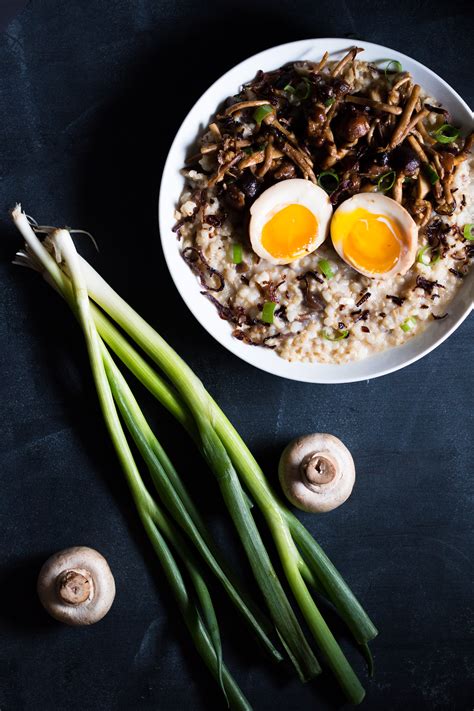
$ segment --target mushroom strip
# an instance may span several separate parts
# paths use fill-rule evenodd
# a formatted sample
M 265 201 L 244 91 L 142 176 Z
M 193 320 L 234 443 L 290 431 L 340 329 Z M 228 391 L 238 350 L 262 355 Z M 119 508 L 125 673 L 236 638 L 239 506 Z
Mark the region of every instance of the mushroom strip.
M 404 171 L 400 171 L 397 175 L 393 188 L 393 193 L 392 191 L 393 199 L 397 202 L 401 204 L 403 195 L 403 184 L 405 177 Z
M 326 64 L 329 57 L 329 53 L 326 51 L 323 56 L 316 68 L 316 73 L 320 73 Z
M 242 171 L 246 168 L 256 165 L 264 161 L 265 155 L 265 150 L 259 150 L 261 151 L 256 151 L 250 155 L 245 157 L 239 162 L 238 167 L 239 170 Z
M 217 183 L 221 181 L 225 175 L 234 165 L 240 161 L 244 154 L 243 151 L 239 151 L 236 155 L 221 167 L 208 181 L 208 187 L 213 187 Z
M 398 104 L 400 97 L 399 91 L 398 91 L 400 87 L 406 83 L 411 81 L 411 77 L 408 73 L 407 75 L 401 77 L 392 87 L 389 94 L 388 99 L 389 103 Z
M 392 135 L 390 143 L 391 148 L 395 147 L 398 143 L 401 136 L 405 133 L 414 109 L 419 98 L 421 87 L 418 85 L 414 85 L 410 96 L 404 108 L 399 121 Z
M 208 291 L 219 292 L 223 290 L 225 285 L 224 277 L 215 269 L 208 264 L 201 251 L 192 246 L 188 246 L 182 252 L 182 256 L 191 268 L 194 273 L 198 276 L 203 287 Z M 208 285 L 205 280 L 206 276 L 210 278 L 216 278 L 218 286 L 214 287 Z
M 417 125 L 422 124 L 423 119 L 427 116 L 429 112 L 425 109 L 423 109 L 414 116 L 410 121 L 406 127 L 403 133 L 398 136 L 396 143 L 393 142 L 393 137 L 390 146 L 391 149 L 395 148 L 398 144 L 402 143 L 408 135 Z
M 474 140 L 474 131 L 468 135 L 464 143 L 463 150 L 455 156 L 454 160 L 455 166 L 466 160 L 469 156 L 471 152 L 472 147 Z
M 417 125 L 417 128 L 425 144 L 433 146 L 436 142 L 436 140 L 429 134 L 423 121 L 419 121 Z
M 381 102 L 368 98 L 351 95 L 345 96 L 345 101 L 351 103 L 369 107 L 380 111 L 396 115 L 402 114 L 402 108 L 400 107 Z
M 333 78 L 339 75 L 348 63 L 353 62 L 358 53 L 364 50 L 361 48 L 354 47 L 344 56 L 334 68 L 331 73 L 331 75 Z
M 217 144 L 204 144 L 201 148 L 201 153 L 205 154 L 216 151 L 220 146 Z M 247 147 L 251 145 L 251 141 L 246 139 L 241 139 L 232 143 L 233 146 L 235 143 L 235 148 L 240 148 Z
M 273 145 L 273 140 L 274 140 L 273 136 L 270 136 L 267 145 L 265 149 L 265 158 L 262 166 L 258 172 L 258 177 L 260 178 L 264 177 L 270 168 L 272 164 L 274 156 Z
M 429 161 L 427 156 L 423 149 L 415 137 L 410 135 L 407 140 L 410 144 L 422 163 L 429 164 Z
M 313 183 L 317 183 L 316 177 L 309 162 L 309 159 L 301 152 L 292 147 L 289 143 L 284 143 L 281 147 L 281 149 L 300 169 L 303 173 L 305 177 L 309 177 Z
M 224 112 L 224 116 L 229 116 L 239 111 L 250 108 L 255 107 L 266 105 L 270 105 L 270 102 L 267 100 L 253 100 L 247 101 L 239 102 L 228 107 Z

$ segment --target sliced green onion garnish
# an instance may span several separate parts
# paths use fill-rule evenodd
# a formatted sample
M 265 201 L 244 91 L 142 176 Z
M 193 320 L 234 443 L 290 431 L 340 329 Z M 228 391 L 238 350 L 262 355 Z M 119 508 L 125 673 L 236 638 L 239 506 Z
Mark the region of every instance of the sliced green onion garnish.
M 400 327 L 404 332 L 408 332 L 412 330 L 416 325 L 416 318 L 414 317 L 408 317 L 401 325 L 400 323 Z
M 396 175 L 395 171 L 389 171 L 380 177 L 377 183 L 377 187 L 378 191 L 384 193 L 391 189 L 394 184 L 396 179 Z
M 274 302 L 269 301 L 264 304 L 262 312 L 261 320 L 268 324 L 272 324 L 274 320 L 274 314 L 277 304 Z
M 416 261 L 427 266 L 432 266 L 440 261 L 440 255 L 438 251 L 432 252 L 435 258 L 430 258 L 430 255 L 426 253 L 431 250 L 431 246 L 428 244 L 420 249 L 417 255 Z
M 342 340 L 348 337 L 349 335 L 349 330 L 342 330 L 335 333 L 337 334 L 331 334 L 326 331 L 322 330 L 322 337 L 326 340 L 328 340 L 334 342 Z
M 427 176 L 431 184 L 432 185 L 436 184 L 439 180 L 439 177 L 436 171 L 427 163 L 424 164 L 424 169 Z
M 318 177 L 318 182 L 319 186 L 323 188 L 326 192 L 331 193 L 338 187 L 339 183 L 339 178 L 336 172 L 329 170 L 320 173 Z
M 393 73 L 398 73 L 402 72 L 402 67 L 401 63 L 397 60 L 393 60 L 389 61 L 385 69 L 385 76 L 387 77 L 388 74 Z
M 469 223 L 464 226 L 463 230 L 463 234 L 464 238 L 470 241 L 474 241 L 474 223 Z
M 446 123 L 430 134 L 441 144 L 446 144 L 450 143 L 454 141 L 458 138 L 460 134 L 460 130 L 449 124 Z
M 269 114 L 273 112 L 273 109 L 271 105 L 263 105 L 256 108 L 254 112 L 253 117 L 256 123 L 260 125 L 264 118 Z
M 308 79 L 304 77 L 297 87 L 297 95 L 300 100 L 304 100 L 308 98 L 310 94 L 311 89 L 311 85 Z
M 335 99 L 333 98 L 328 98 L 324 103 L 324 104 L 326 107 L 330 107 L 335 101 Z
M 286 93 L 295 94 L 296 92 L 295 88 L 290 84 L 287 84 L 283 89 Z
M 234 244 L 232 250 L 232 260 L 234 264 L 239 264 L 241 263 L 243 258 L 242 255 L 242 246 L 239 244 Z
M 329 262 L 330 261 L 324 260 L 326 259 L 321 259 L 318 263 L 318 267 L 323 275 L 328 279 L 332 278 L 334 275 L 334 273 Z

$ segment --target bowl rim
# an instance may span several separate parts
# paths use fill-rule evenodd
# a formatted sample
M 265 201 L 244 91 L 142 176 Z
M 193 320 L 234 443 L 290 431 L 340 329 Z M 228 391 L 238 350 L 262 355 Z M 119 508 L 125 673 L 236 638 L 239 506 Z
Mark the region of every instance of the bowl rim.
M 164 166 L 161 179 L 158 204 L 158 219 L 161 245 L 169 273 L 183 301 L 200 324 L 219 344 L 245 362 L 265 372 L 295 381 L 328 384 L 338 384 L 358 382 L 384 376 L 402 369 L 421 359 L 443 343 L 463 322 L 474 308 L 474 298 L 463 307 L 458 315 L 446 329 L 418 352 L 408 357 L 402 356 L 391 364 L 375 368 L 368 373 L 352 375 L 346 372 L 351 366 L 372 361 L 383 354 L 400 352 L 424 336 L 426 330 L 404 344 L 390 348 L 363 359 L 342 364 L 303 363 L 299 361 L 290 362 L 278 356 L 272 351 L 244 344 L 233 337 L 226 321 L 228 336 L 215 332 L 221 319 L 214 307 L 201 296 L 197 280 L 188 268 L 189 274 L 196 286 L 193 296 L 184 293 L 180 286 L 176 260 L 179 251 L 175 248 L 176 240 L 169 240 L 169 216 L 170 201 L 166 191 L 167 175 L 176 173 L 174 154 L 181 143 L 182 135 L 191 119 L 206 103 L 207 98 L 233 74 L 246 70 L 247 65 L 256 63 L 271 54 L 293 50 L 296 55 L 306 48 L 308 52 L 319 44 L 334 43 L 333 54 L 340 54 L 356 44 L 366 50 L 391 54 L 390 59 L 408 62 L 443 87 L 460 108 L 472 117 L 471 109 L 461 96 L 443 79 L 432 70 L 410 56 L 385 46 L 363 40 L 353 40 L 342 38 L 322 37 L 298 40 L 269 47 L 242 60 L 216 79 L 197 100 L 189 110 L 180 125 L 171 144 Z M 214 316 L 208 319 L 203 312 L 210 313 L 200 301 L 211 308 Z M 257 350 L 271 356 L 251 357 Z M 237 79 L 236 86 L 249 78 L 245 76 Z M 214 112 L 217 105 L 214 101 L 213 108 L 206 118 Z M 471 272 L 469 281 L 473 284 L 474 276 Z M 196 139 L 200 133 L 198 127 L 195 132 Z M 201 111 L 198 120 L 206 113 Z M 200 297 L 199 302 L 194 298 L 196 294 Z M 468 289 L 467 279 L 463 289 Z M 178 199 L 173 199 L 174 206 Z

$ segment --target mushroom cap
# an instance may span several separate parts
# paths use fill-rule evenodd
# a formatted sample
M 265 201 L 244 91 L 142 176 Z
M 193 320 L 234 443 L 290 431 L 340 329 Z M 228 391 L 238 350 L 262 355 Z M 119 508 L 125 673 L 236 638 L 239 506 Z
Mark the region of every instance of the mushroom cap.
M 97 550 L 87 547 L 79 546 L 69 548 L 56 553 L 43 564 L 38 577 L 37 590 L 41 603 L 50 615 L 60 621 L 73 626 L 90 625 L 102 619 L 109 610 L 115 598 L 115 581 L 106 559 Z
M 324 512 L 332 510 L 344 503 L 351 494 L 355 480 L 355 465 L 350 451 L 337 437 L 326 433 L 314 433 L 297 438 L 289 443 L 281 455 L 279 466 L 279 478 L 284 494 L 296 507 L 309 512 Z

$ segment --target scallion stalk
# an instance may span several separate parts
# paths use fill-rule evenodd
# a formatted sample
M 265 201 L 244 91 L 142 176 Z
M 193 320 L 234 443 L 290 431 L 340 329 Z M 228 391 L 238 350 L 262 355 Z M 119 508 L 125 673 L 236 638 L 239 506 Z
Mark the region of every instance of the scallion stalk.
M 401 73 L 402 71 L 402 67 L 401 63 L 397 60 L 390 60 L 386 66 L 385 71 L 385 73 L 384 71 L 386 78 L 389 73 Z
M 234 243 L 232 247 L 232 260 L 235 265 L 239 264 L 243 261 L 242 247 L 239 243 Z
M 68 230 L 58 230 L 55 236 L 55 246 L 63 264 L 67 269 L 71 279 L 77 315 L 85 337 L 91 367 L 99 400 L 108 431 L 119 459 L 125 472 L 142 520 L 148 533 L 152 535 L 152 541 L 156 539 L 151 530 L 151 521 L 157 522 L 164 519 L 156 505 L 146 491 L 134 461 L 120 423 L 102 357 L 101 343 L 89 307 L 89 297 L 78 256 Z M 182 551 L 201 603 L 206 624 L 216 658 L 216 674 L 222 689 L 227 699 L 223 676 L 222 650 L 218 625 L 213 606 L 205 583 L 193 564 L 193 559 L 189 551 L 183 550 L 183 544 L 179 535 L 171 530 L 169 536 L 173 539 L 175 547 Z
M 191 410 L 189 398 L 194 399 L 193 387 L 201 394 L 202 384 L 179 357 L 147 323 L 83 260 L 82 260 L 88 284 L 89 294 L 132 338 L 162 369 L 174 384 L 183 399 Z M 306 586 L 302 576 L 297 577 L 289 574 L 288 566 L 285 567 L 285 559 L 293 557 L 297 560 L 301 560 L 285 521 L 281 506 L 271 490 L 262 472 L 249 452 L 250 461 L 246 460 L 244 446 L 237 433 L 234 442 L 230 437 L 230 427 L 221 435 L 234 465 L 243 477 L 252 497 L 263 512 L 275 540 L 285 541 L 284 547 L 278 546 L 280 557 L 294 594 L 294 585 Z M 328 655 L 328 662 L 338 678 L 348 698 L 354 703 L 359 703 L 364 695 L 363 689 L 344 656 L 335 658 L 332 653 L 332 645 L 326 646 L 326 638 L 324 634 L 320 640 L 323 652 Z M 207 399 L 202 399 L 200 403 L 212 419 L 218 435 L 223 423 L 218 421 L 215 404 L 207 394 Z M 364 632 L 368 637 L 365 642 L 376 636 L 377 631 L 366 615 Z M 314 635 L 314 620 L 308 620 L 309 608 L 306 604 L 303 613 Z M 314 657 L 311 653 L 311 662 Z
M 257 107 L 254 112 L 253 115 L 254 120 L 259 127 L 266 116 L 273 112 L 273 107 L 269 104 L 267 105 L 262 105 Z
M 431 133 L 432 137 L 435 138 L 438 143 L 444 144 L 448 144 L 454 141 L 458 138 L 460 134 L 460 130 L 450 124 L 445 123 Z
M 408 332 L 414 329 L 416 325 L 416 317 L 411 316 L 404 320 L 401 325 L 400 323 L 400 327 L 404 332 Z
M 335 171 L 331 170 L 327 170 L 320 173 L 318 177 L 318 185 L 330 194 L 339 186 L 339 177 Z
M 274 314 L 277 304 L 271 301 L 269 301 L 264 303 L 261 316 L 262 321 L 268 324 L 272 324 L 274 320 Z
M 389 171 L 380 177 L 377 183 L 377 187 L 378 191 L 384 193 L 388 191 L 392 188 L 394 184 L 396 179 L 396 175 L 395 171 Z
M 334 277 L 334 272 L 331 265 L 329 261 L 325 259 L 321 259 L 318 263 L 318 267 L 322 274 L 328 279 L 330 279 Z
M 278 606 L 287 609 L 278 591 L 268 590 L 255 569 L 255 562 L 265 562 L 264 575 L 268 578 L 269 570 L 265 553 L 261 552 L 259 533 L 256 547 L 253 538 L 256 530 L 245 499 L 242 495 L 236 471 L 242 479 L 254 500 L 261 510 L 273 536 L 288 581 L 303 614 L 315 638 L 349 699 L 357 704 L 362 700 L 364 692 L 357 678 L 328 629 L 305 585 L 316 583 L 322 588 L 351 629 L 358 642 L 365 648 L 367 642 L 377 635 L 377 631 L 338 573 L 322 553 L 317 545 L 294 516 L 276 497 L 255 460 L 230 423 L 204 389 L 202 384 L 179 357 L 148 324 L 123 301 L 85 261 L 80 260 L 89 294 L 128 334 L 163 371 L 171 381 L 171 387 L 150 367 L 144 367 L 141 357 L 123 336 L 118 338 L 115 328 L 104 315 L 101 323 L 93 309 L 94 317 L 104 337 L 127 366 L 174 415 L 186 427 L 198 432 L 202 451 L 219 481 L 224 498 L 238 530 L 255 574 L 274 618 Z M 287 629 L 282 629 L 281 619 L 277 625 L 281 636 L 296 665 L 301 667 L 301 657 L 307 655 L 307 645 L 298 652 L 298 659 L 294 660 L 295 641 L 299 634 L 292 626 L 290 614 L 284 621 Z M 311 652 L 310 665 L 316 670 L 314 657 Z
M 470 241 L 474 241 L 474 223 L 468 223 L 464 225 L 463 232 L 463 236 L 466 240 Z

